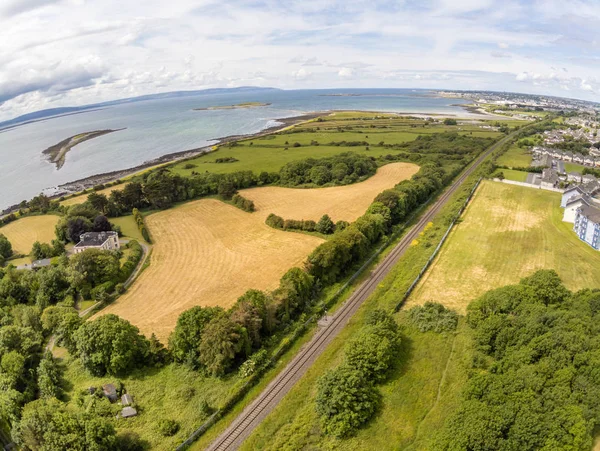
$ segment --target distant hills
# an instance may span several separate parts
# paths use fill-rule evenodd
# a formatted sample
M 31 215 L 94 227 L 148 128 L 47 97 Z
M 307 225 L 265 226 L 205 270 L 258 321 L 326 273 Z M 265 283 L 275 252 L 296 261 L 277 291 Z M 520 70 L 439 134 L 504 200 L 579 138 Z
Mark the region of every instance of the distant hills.
M 47 109 L 22 115 L 8 121 L 0 122 L 0 131 L 23 125 L 30 123 L 68 115 L 75 114 L 116 105 L 159 99 L 188 97 L 204 95 L 228 93 L 278 91 L 278 88 L 245 86 L 244 87 L 228 88 L 216 88 L 200 90 L 184 91 L 177 91 L 146 95 L 121 99 L 76 107 L 66 107 Z

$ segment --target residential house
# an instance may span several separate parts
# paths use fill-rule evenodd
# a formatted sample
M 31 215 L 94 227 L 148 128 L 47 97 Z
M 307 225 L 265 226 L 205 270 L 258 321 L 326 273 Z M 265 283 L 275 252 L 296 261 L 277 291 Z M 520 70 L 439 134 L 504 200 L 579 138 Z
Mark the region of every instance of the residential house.
M 577 211 L 574 225 L 574 229 L 578 237 L 596 250 L 600 249 L 600 209 L 592 206 L 582 206 Z
M 582 181 L 582 176 L 580 173 L 576 172 L 569 172 L 567 175 L 567 180 L 570 182 L 581 183 Z
M 575 196 L 580 196 L 586 192 L 579 186 L 577 185 L 572 187 L 565 190 L 562 195 L 560 207 L 565 208 L 570 198 L 571 198 Z
M 572 223 L 574 224 L 577 216 L 577 211 L 584 206 L 589 207 L 591 204 L 591 199 L 587 195 L 583 194 L 579 194 L 570 198 L 567 202 L 564 212 L 562 221 Z
M 558 174 L 553 170 L 548 168 L 543 170 L 541 179 L 541 183 L 540 183 L 542 188 L 555 188 L 559 181 Z
M 582 182 L 584 183 L 588 183 L 592 182 L 597 181 L 596 177 L 594 175 L 590 174 L 584 174 L 582 177 Z
M 80 235 L 80 241 L 74 246 L 74 253 L 80 253 L 88 249 L 114 250 L 118 250 L 120 246 L 117 232 L 109 231 L 104 232 L 90 232 Z

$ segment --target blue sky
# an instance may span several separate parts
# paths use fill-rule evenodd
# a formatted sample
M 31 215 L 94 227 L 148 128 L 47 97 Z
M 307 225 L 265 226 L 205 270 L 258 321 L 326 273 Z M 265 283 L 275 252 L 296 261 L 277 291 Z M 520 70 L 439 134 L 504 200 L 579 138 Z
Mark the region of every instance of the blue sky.
M 421 1 L 333 0 L 141 0 L 0 0 L 0 120 L 44 108 L 75 105 L 165 91 L 248 85 L 296 88 L 392 87 L 501 90 L 546 94 L 600 101 L 600 1 L 426 0 Z

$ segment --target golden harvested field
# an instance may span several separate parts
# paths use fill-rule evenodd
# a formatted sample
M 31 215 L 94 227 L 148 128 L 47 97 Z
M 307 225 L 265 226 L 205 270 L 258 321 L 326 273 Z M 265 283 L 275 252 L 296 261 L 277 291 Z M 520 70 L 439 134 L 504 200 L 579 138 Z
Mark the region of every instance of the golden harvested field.
M 270 213 L 274 213 L 286 219 L 296 219 L 317 220 L 324 214 L 328 214 L 335 223 L 340 220 L 353 221 L 363 214 L 377 195 L 382 191 L 392 187 L 399 182 L 412 176 L 419 170 L 419 166 L 409 163 L 391 163 L 378 169 L 376 174 L 363 182 L 345 186 L 309 189 L 292 189 L 280 187 L 262 187 L 243 190 L 239 193 L 255 203 L 256 213 L 265 219 Z
M 214 199 L 203 199 L 147 216 L 146 221 L 154 242 L 150 265 L 139 277 L 129 290 L 114 303 L 102 310 L 99 314 L 114 313 L 130 321 L 148 336 L 153 333 L 165 343 L 181 312 L 197 305 L 229 307 L 249 288 L 268 290 L 276 288 L 281 277 L 291 267 L 301 265 L 311 251 L 322 242 L 320 238 L 300 233 L 286 232 L 270 228 L 263 222 L 270 211 L 261 210 L 251 214 Z M 380 191 L 391 187 L 417 170 L 417 166 L 397 163 L 382 168 L 370 179 L 362 183 L 345 187 L 308 190 L 292 189 L 265 189 L 248 190 L 243 193 L 266 191 L 275 199 L 269 201 L 269 196 L 261 193 L 259 197 L 266 205 L 278 205 L 283 210 L 275 210 L 280 214 L 287 211 L 296 218 L 317 218 L 325 212 L 332 212 L 335 219 L 352 220 L 365 211 L 369 204 Z M 307 199 L 307 193 L 314 203 L 312 212 Z M 291 205 L 298 205 L 298 214 L 292 210 Z
M 53 215 L 42 215 L 40 216 L 30 216 L 19 219 L 1 228 L 0 229 L 0 234 L 4 234 L 12 244 L 14 253 L 30 254 L 32 246 L 35 241 L 39 241 L 43 243 L 50 243 L 55 237 L 55 227 L 60 217 Z
M 406 308 L 432 300 L 464 313 L 468 304 L 474 299 L 491 289 L 514 283 L 540 269 L 555 269 L 569 290 L 600 287 L 600 253 L 578 239 L 572 229 L 573 225 L 562 221 L 563 210 L 560 206 L 560 193 L 487 181 L 483 181 L 464 214 L 463 221 L 454 228 L 439 254 L 407 302 Z

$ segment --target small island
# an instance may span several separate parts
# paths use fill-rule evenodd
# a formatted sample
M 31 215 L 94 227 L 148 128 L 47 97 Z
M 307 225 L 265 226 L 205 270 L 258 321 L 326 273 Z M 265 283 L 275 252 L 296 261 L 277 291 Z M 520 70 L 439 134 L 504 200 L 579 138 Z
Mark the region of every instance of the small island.
M 233 105 L 215 106 L 200 108 L 194 108 L 193 111 L 219 110 L 239 109 L 246 108 L 251 108 L 262 107 L 271 105 L 271 103 L 253 102 L 246 102 L 242 103 Z
M 66 154 L 74 147 L 79 144 L 88 140 L 93 139 L 106 134 L 118 131 L 124 130 L 125 128 L 117 129 L 98 130 L 89 132 L 85 132 L 68 138 L 44 150 L 42 153 L 48 156 L 49 161 L 56 164 L 56 167 L 59 171 L 65 163 Z

